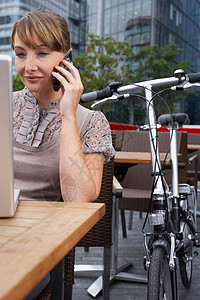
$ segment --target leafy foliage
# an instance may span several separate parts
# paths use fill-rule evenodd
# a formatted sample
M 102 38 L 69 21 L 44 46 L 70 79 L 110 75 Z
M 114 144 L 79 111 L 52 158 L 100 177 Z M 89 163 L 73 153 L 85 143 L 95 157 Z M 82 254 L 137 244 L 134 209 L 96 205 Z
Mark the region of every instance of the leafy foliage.
M 13 91 L 18 91 L 24 88 L 24 85 L 21 80 L 18 74 L 14 75 L 13 76 Z
M 100 37 L 93 34 L 88 35 L 89 41 L 87 47 L 86 52 L 79 56 L 75 57 L 75 62 L 76 66 L 80 69 L 82 81 L 86 92 L 101 89 L 105 87 L 112 81 L 126 81 L 131 79 L 132 75 L 129 70 L 129 63 L 133 58 L 133 53 L 129 43 L 125 42 L 121 42 L 115 41 L 114 37 Z
M 84 92 L 87 92 L 104 88 L 112 81 L 119 81 L 124 83 L 137 82 L 158 78 L 171 77 L 176 69 L 182 69 L 187 73 L 193 64 L 189 61 L 183 61 L 177 64 L 177 61 L 180 61 L 179 56 L 183 50 L 171 43 L 165 47 L 158 47 L 158 45 L 148 46 L 140 49 L 138 53 L 134 53 L 128 42 L 118 42 L 112 37 L 100 37 L 90 33 L 86 52 L 75 58 L 75 64 L 80 69 L 82 81 L 85 89 Z M 135 97 L 134 100 L 134 112 L 132 111 L 134 115 L 133 122 L 140 122 L 142 115 L 144 119 L 144 101 Z M 181 98 L 186 97 L 186 93 L 179 93 L 167 92 L 163 95 L 172 112 L 174 109 L 174 103 L 177 103 Z M 160 114 L 166 112 L 167 110 L 166 106 L 159 99 L 154 101 L 155 108 Z M 120 110 L 120 103 L 115 104 L 115 111 L 116 109 L 116 104 Z M 155 90 L 156 91 L 160 90 L 160 87 Z M 108 106 L 107 107 L 107 111 L 109 111 Z M 162 87 L 164 90 L 166 87 Z
M 137 62 L 137 66 L 135 70 L 135 81 L 141 81 L 159 78 L 172 77 L 175 70 L 179 69 L 183 69 L 187 73 L 192 66 L 192 62 L 188 61 L 183 61 L 177 64 L 178 56 L 184 51 L 175 45 L 170 42 L 165 48 L 162 47 L 158 47 L 158 45 L 148 46 L 140 49 L 140 50 L 134 57 L 135 62 Z M 182 93 L 183 92 L 176 93 L 170 92 L 172 91 L 167 91 L 164 95 L 165 100 L 167 103 L 171 111 L 175 110 L 174 109 L 174 104 L 179 102 L 179 100 L 184 98 L 187 96 L 186 92 Z M 158 99 L 154 103 L 156 111 L 156 114 L 161 114 L 169 111 L 168 110 L 167 107 Z M 154 91 L 164 90 L 168 86 L 161 86 L 163 87 L 154 88 Z

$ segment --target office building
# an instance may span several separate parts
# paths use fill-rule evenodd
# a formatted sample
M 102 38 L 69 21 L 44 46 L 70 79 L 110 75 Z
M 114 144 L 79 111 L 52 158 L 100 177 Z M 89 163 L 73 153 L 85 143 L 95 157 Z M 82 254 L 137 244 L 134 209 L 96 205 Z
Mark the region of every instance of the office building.
M 87 33 L 96 33 L 105 36 L 111 36 L 120 41 L 128 41 L 135 53 L 142 47 L 156 44 L 165 47 L 170 41 L 185 51 L 178 57 L 178 61 L 189 60 L 193 62 L 192 72 L 200 72 L 200 1 L 198 0 L 112 0 L 87 0 L 87 8 L 86 23 Z M 183 101 L 181 105 L 176 109 L 189 113 L 192 124 L 200 124 L 200 99 L 197 97 L 190 97 Z M 113 121 L 118 121 L 125 122 L 126 120 L 120 118 L 125 115 L 120 113 L 120 105 L 114 105 Z M 125 106 L 122 111 L 126 110 Z
M 137 52 L 138 49 L 147 45 L 151 45 L 156 44 L 160 46 L 166 46 L 170 41 L 185 50 L 179 59 L 184 60 L 191 60 L 194 64 L 196 71 L 200 71 L 200 0 L 194 0 L 189 1 L 185 0 L 103 0 L 87 0 L 87 24 L 86 28 L 88 33 L 97 33 L 98 29 L 98 23 L 100 23 L 102 27 L 102 32 L 104 36 L 111 36 L 120 41 L 128 41 L 132 47 L 133 50 Z M 104 12 L 104 21 L 98 20 L 99 15 L 97 2 L 102 2 L 101 7 Z
M 78 53 L 79 49 L 79 17 L 80 5 L 79 0 L 58 0 L 54 1 L 48 0 L 0 0 L 0 54 L 9 54 L 13 56 L 13 52 L 10 46 L 10 38 L 13 25 L 16 20 L 17 20 L 27 12 L 35 8 L 41 8 L 53 10 L 63 16 L 68 22 L 70 30 L 71 35 L 71 39 L 74 55 L 75 57 Z M 85 43 L 84 39 L 82 39 L 82 43 Z
M 132 48 L 136 53 L 140 48 L 149 45 L 157 44 L 160 46 L 166 46 L 170 41 L 184 50 L 178 59 L 180 60 L 189 60 L 193 62 L 192 72 L 200 72 L 200 0 L 95 0 L 59 0 L 55 1 L 51 0 L 0 0 L 0 54 L 8 54 L 13 55 L 10 45 L 10 37 L 13 25 L 16 20 L 29 10 L 40 7 L 50 9 L 62 15 L 68 21 L 70 30 L 74 57 L 84 52 L 87 41 L 87 33 L 93 33 L 105 36 L 112 36 L 119 41 L 128 41 Z M 189 113 L 192 124 L 200 124 L 200 101 L 197 90 L 194 97 L 190 97 L 181 102 L 181 107 L 177 106 L 177 110 Z M 114 108 L 113 121 L 127 122 L 127 116 L 130 110 L 128 106 L 121 108 L 126 113 L 121 113 L 120 104 Z M 134 61 L 132 66 L 134 69 Z

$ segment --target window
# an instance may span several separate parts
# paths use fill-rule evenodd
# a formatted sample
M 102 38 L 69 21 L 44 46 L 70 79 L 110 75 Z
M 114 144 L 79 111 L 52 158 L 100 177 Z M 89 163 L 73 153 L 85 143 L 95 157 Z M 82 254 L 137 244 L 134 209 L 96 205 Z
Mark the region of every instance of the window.
M 106 35 L 110 35 L 110 18 L 111 20 L 110 14 L 110 10 L 107 9 L 105 12 L 104 19 L 104 34 Z
M 118 32 L 117 31 L 117 26 L 118 22 L 120 22 L 118 19 L 118 12 L 117 7 L 113 7 L 111 11 L 111 34 Z

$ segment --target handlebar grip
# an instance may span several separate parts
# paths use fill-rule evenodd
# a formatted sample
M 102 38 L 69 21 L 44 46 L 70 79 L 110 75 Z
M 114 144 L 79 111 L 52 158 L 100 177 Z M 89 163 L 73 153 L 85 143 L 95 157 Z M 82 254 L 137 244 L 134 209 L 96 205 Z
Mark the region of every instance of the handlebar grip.
M 189 82 L 192 83 L 199 82 L 200 80 L 200 73 L 190 73 L 189 75 L 188 73 Z
M 99 91 L 97 91 L 86 93 L 82 95 L 80 100 L 82 103 L 91 102 L 97 100 L 99 100 L 112 96 L 112 93 L 110 88 L 109 86 Z

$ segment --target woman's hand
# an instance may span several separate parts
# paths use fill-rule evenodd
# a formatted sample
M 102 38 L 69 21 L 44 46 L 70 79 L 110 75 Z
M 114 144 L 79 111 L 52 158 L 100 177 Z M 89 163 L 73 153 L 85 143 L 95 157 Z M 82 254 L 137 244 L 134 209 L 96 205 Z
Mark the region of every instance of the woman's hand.
M 66 68 L 59 66 L 55 67 L 58 72 L 52 72 L 52 75 L 56 78 L 61 82 L 62 86 L 61 86 L 63 94 L 60 105 L 60 110 L 62 118 L 63 118 L 71 116 L 75 117 L 76 115 L 76 110 L 81 96 L 83 92 L 83 87 L 78 69 L 73 66 L 73 64 L 63 59 L 62 63 Z M 65 78 L 62 76 L 63 74 Z

